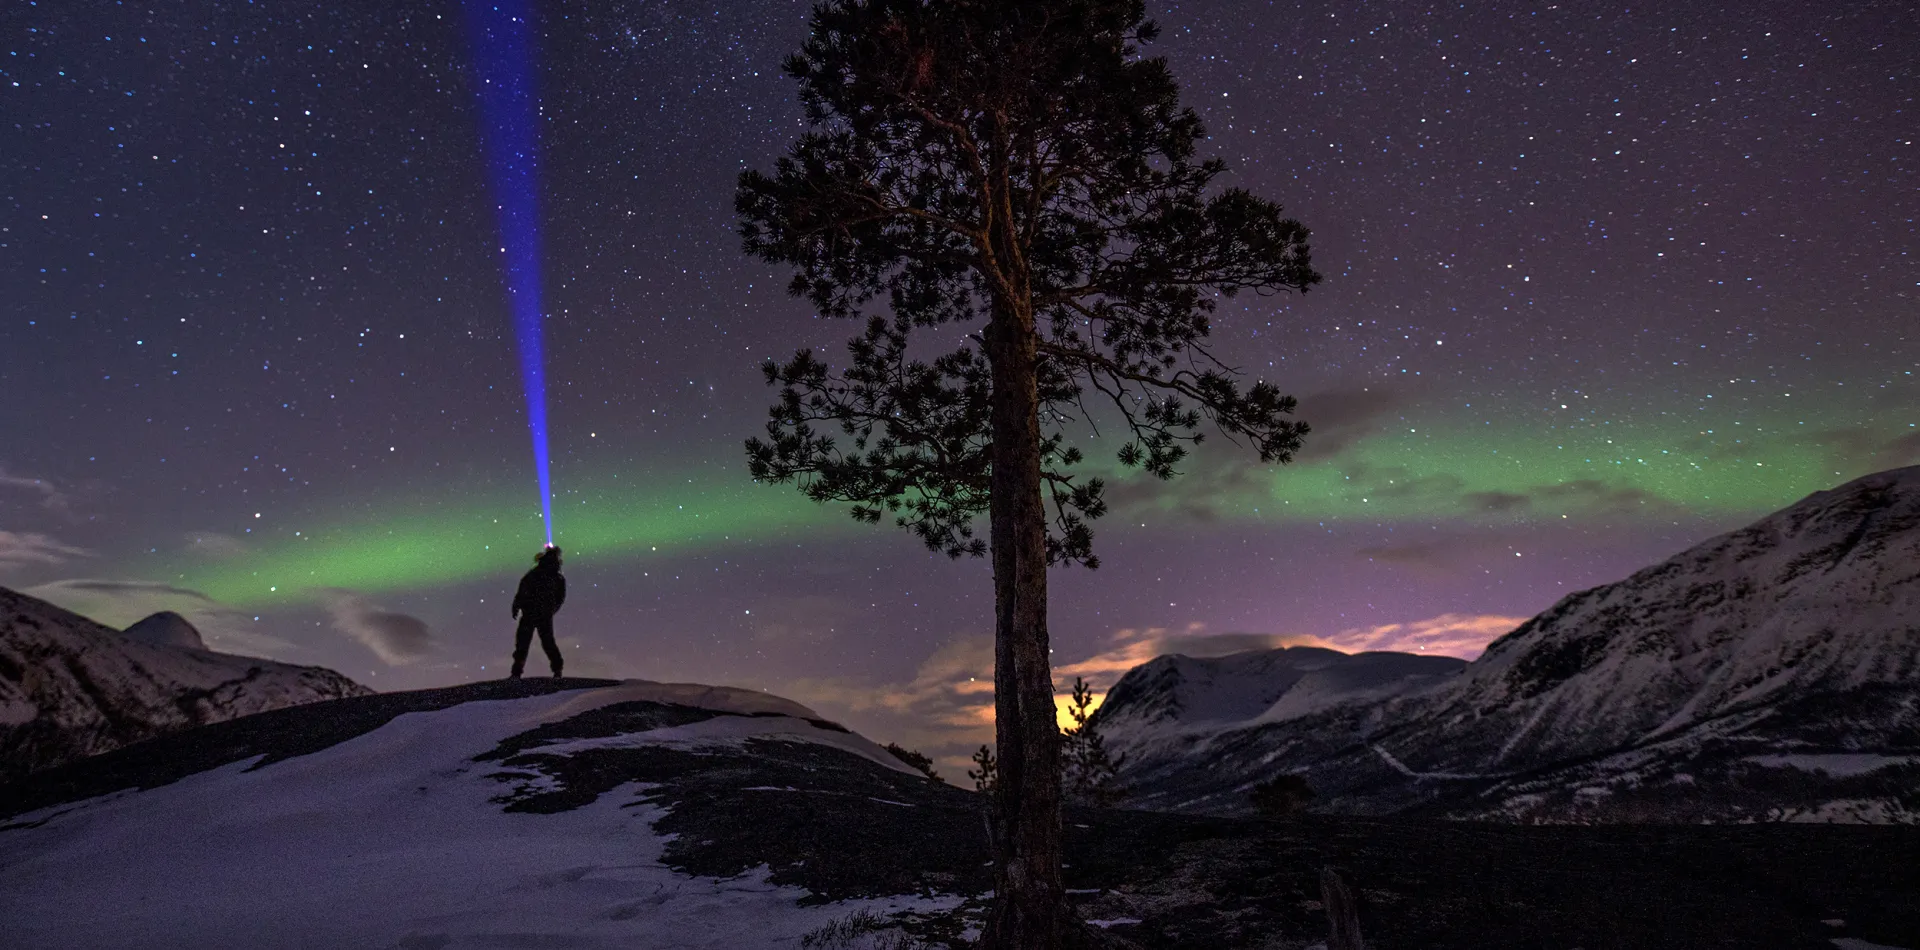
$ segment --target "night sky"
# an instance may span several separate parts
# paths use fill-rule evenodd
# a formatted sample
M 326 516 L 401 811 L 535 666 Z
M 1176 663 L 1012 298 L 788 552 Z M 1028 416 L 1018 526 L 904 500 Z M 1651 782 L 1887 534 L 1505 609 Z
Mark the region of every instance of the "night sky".
M 1102 569 L 1055 572 L 1052 622 L 1059 665 L 1106 685 L 1130 663 L 1173 648 L 1206 653 L 1284 642 L 1472 652 L 1568 592 L 1608 581 L 1805 495 L 1867 472 L 1920 462 L 1919 14 L 1912 3 L 1320 4 L 1213 2 L 1151 5 L 1167 55 L 1237 184 L 1279 201 L 1311 228 L 1324 283 L 1305 296 L 1234 299 L 1215 320 L 1217 351 L 1297 395 L 1314 433 L 1296 465 L 1270 470 L 1231 446 L 1210 444 L 1171 485 L 1119 477 L 1113 514 L 1095 525 Z M 543 534 L 460 5 L 404 2 L 123 4 L 39 0 L 0 9 L 0 581 L 120 626 L 158 608 L 186 612 L 216 648 L 332 667 L 378 689 L 438 686 L 505 672 L 511 589 Z M 541 211 L 556 531 L 573 591 L 558 624 L 571 672 L 765 687 L 952 763 L 989 734 L 990 574 L 747 477 L 742 443 L 765 419 L 759 362 L 814 345 L 837 357 L 856 325 L 820 319 L 739 248 L 730 205 L 738 171 L 768 166 L 802 128 L 793 85 L 777 68 L 806 30 L 803 2 L 542 2 L 537 7 Z

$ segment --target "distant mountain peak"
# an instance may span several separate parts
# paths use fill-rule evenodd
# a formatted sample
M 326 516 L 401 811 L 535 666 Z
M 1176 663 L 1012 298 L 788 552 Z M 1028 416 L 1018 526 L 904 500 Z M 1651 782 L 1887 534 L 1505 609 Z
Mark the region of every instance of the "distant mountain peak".
M 334 671 L 209 651 L 190 622 L 168 611 L 145 619 L 122 633 L 30 596 L 0 587 L 0 782 L 66 762 L 179 730 L 276 708 L 372 692 Z
M 157 645 L 199 650 L 207 649 L 199 630 L 183 616 L 172 611 L 161 611 L 148 616 L 125 629 L 122 633 L 131 638 L 143 642 Z

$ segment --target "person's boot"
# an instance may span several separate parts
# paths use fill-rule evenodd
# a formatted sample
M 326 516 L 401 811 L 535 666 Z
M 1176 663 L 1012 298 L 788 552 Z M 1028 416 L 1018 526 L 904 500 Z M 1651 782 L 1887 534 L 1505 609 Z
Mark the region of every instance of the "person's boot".
M 562 672 L 560 668 L 555 668 L 552 674 L 553 678 L 558 679 L 564 678 Z

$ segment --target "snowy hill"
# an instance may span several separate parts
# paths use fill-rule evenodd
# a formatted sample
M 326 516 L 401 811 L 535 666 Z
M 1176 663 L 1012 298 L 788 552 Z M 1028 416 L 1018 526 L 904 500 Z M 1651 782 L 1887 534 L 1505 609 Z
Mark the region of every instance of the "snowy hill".
M 0 915 L 9 921 L 9 946 L 360 946 L 535 945 L 515 935 L 565 932 L 569 946 L 758 946 L 790 941 L 847 911 L 797 906 L 805 892 L 770 880 L 764 865 L 787 845 L 738 839 L 747 829 L 709 826 L 693 805 L 667 815 L 667 806 L 704 796 L 695 764 L 741 767 L 750 750 L 762 768 L 746 793 L 760 798 L 835 793 L 834 770 L 855 772 L 862 792 L 894 797 L 934 784 L 878 747 L 789 701 L 747 690 L 632 682 L 541 680 L 369 697 L 289 709 L 185 733 L 81 762 L 24 786 L 0 812 L 38 809 L 0 830 Z M 724 881 L 698 882 L 663 865 L 678 844 L 755 849 L 750 872 Z M 872 903 L 881 911 L 952 906 L 954 900 L 916 900 L 908 896 Z
M 1246 810 L 1246 789 L 1283 771 L 1303 774 L 1320 793 L 1324 809 L 1367 813 L 1419 812 L 1520 821 L 1737 820 L 1920 822 L 1920 467 L 1883 472 L 1810 497 L 1743 529 L 1712 539 L 1620 582 L 1571 595 L 1501 639 L 1445 683 L 1336 706 L 1308 703 L 1289 714 L 1282 700 L 1262 714 L 1186 729 L 1183 749 L 1166 744 L 1167 729 L 1146 726 L 1174 699 L 1152 663 L 1127 674 L 1102 711 L 1112 746 L 1132 753 L 1127 776 L 1146 805 L 1228 813 Z M 1228 658 L 1241 667 L 1271 660 Z
M 208 651 L 192 625 L 174 613 L 155 614 L 121 633 L 36 599 L 0 587 L 0 781 L 177 730 L 295 704 L 368 693 L 366 689 L 332 671 Z
M 164 736 L 0 785 L 0 910 L 8 949 L 109 948 L 399 947 L 812 948 L 816 950 L 959 950 L 977 930 L 991 885 L 981 796 L 923 777 L 881 748 L 798 705 L 757 691 L 683 685 L 544 678 L 355 697 L 285 708 Z M 1065 824 L 1069 900 L 1124 948 L 1305 947 L 1328 929 L 1317 899 L 1320 867 L 1334 864 L 1365 894 L 1369 945 L 1513 950 L 1543 946 L 1787 946 L 1830 947 L 1829 936 L 1920 947 L 1920 829 L 1801 827 L 1639 829 L 1521 828 L 1343 818 L 1271 822 L 1073 808 Z

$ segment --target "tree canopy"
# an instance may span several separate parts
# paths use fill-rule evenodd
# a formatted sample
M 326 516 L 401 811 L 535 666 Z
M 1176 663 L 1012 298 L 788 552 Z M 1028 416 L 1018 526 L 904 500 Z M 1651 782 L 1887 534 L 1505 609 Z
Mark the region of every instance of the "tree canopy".
M 1038 333 L 1035 373 L 1045 434 L 1040 448 L 1051 514 L 1050 559 L 1097 565 L 1087 521 L 1105 512 L 1101 481 L 1073 473 L 1083 454 L 1068 441 L 1071 423 L 1094 422 L 1095 400 L 1126 428 L 1118 461 L 1169 479 L 1208 423 L 1252 446 L 1264 462 L 1288 462 L 1308 427 L 1289 417 L 1296 403 L 1266 380 L 1246 385 L 1208 346 L 1212 315 L 1224 297 L 1305 289 L 1321 279 L 1311 266 L 1307 229 L 1273 203 L 1236 188 L 1212 188 L 1226 166 L 1195 155 L 1204 131 L 1163 60 L 1137 55 L 1155 31 L 1139 2 L 933 2 L 873 0 L 824 4 L 816 10 L 812 36 L 785 68 L 798 79 L 810 128 L 770 173 L 742 173 L 737 202 L 748 252 L 796 269 L 790 286 L 827 316 L 867 318 L 839 373 L 809 350 L 764 369 L 780 391 L 765 438 L 749 442 L 750 469 L 757 479 L 800 480 L 809 498 L 850 503 L 855 517 L 872 522 L 889 515 L 932 548 L 955 556 L 986 553 L 971 521 L 988 506 L 991 374 L 978 332 L 931 359 L 915 355 L 914 331 L 989 320 L 995 305 L 1028 310 Z

